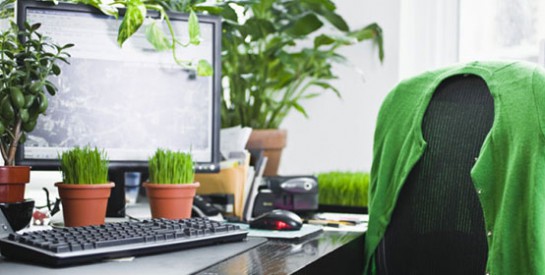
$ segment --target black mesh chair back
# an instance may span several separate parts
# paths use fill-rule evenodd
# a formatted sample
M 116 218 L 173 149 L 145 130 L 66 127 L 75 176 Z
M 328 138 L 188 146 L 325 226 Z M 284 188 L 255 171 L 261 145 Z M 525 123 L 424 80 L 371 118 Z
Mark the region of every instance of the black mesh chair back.
M 409 175 L 401 191 L 389 225 L 376 253 L 377 274 L 485 274 L 487 255 L 487 245 L 483 214 L 476 190 L 470 176 L 470 171 L 475 163 L 481 147 L 493 123 L 494 113 L 493 99 L 484 80 L 474 75 L 460 75 L 445 79 L 437 88 L 429 104 L 422 122 L 423 136 L 428 145 L 423 155 Z

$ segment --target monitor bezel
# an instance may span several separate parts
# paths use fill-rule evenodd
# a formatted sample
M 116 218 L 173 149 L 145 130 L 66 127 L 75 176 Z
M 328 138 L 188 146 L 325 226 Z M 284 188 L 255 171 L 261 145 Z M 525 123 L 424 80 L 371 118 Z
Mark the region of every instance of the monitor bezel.
M 212 24 L 213 39 L 212 43 L 213 49 L 213 59 L 212 65 L 214 72 L 212 83 L 212 148 L 211 162 L 195 162 L 195 171 L 199 173 L 214 173 L 219 171 L 220 165 L 220 132 L 221 124 L 220 113 L 221 108 L 220 104 L 221 88 L 221 18 L 213 15 L 198 14 L 199 22 Z M 35 9 L 80 12 L 105 16 L 101 11 L 91 6 L 80 4 L 61 2 L 57 4 L 51 2 L 27 0 L 17 0 L 16 21 L 19 28 L 23 28 L 26 21 L 26 9 Z M 16 165 L 26 165 L 31 166 L 33 170 L 58 170 L 60 166 L 59 159 L 45 159 L 25 158 L 24 153 L 25 149 L 24 144 L 19 144 L 16 155 L 15 161 Z M 111 169 L 141 170 L 148 167 L 147 161 L 112 160 L 109 163 Z M 188 21 L 189 14 L 174 12 L 167 12 L 171 21 Z M 148 16 L 157 18 L 159 13 L 153 12 L 148 12 Z M 120 8 L 120 19 L 124 14 L 125 10 Z

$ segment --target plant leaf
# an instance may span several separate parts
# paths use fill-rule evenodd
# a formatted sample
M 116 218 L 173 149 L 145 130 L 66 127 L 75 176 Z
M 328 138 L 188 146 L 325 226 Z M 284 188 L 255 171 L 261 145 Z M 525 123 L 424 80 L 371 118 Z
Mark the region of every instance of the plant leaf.
M 305 116 L 305 118 L 308 118 L 309 117 L 306 111 L 301 105 L 296 102 L 291 102 L 291 104 L 295 109 L 296 110 Z
M 147 39 L 153 46 L 157 51 L 161 51 L 169 49 L 173 46 L 170 45 L 172 45 L 169 40 L 164 33 L 157 23 L 157 21 L 153 20 L 153 22 L 146 27 L 146 35 Z
M 120 48 L 126 40 L 138 30 L 143 23 L 144 19 L 146 15 L 146 8 L 141 0 L 128 0 L 126 12 L 119 28 L 117 40 Z
M 200 12 L 204 12 L 204 11 L 208 12 L 212 14 L 220 14 L 223 10 L 223 8 L 218 6 L 211 6 L 203 5 L 199 4 L 199 5 L 192 6 L 194 10 Z
M 373 39 L 377 44 L 379 48 L 379 57 L 380 61 L 383 61 L 384 57 L 383 38 L 382 29 L 378 24 L 374 23 L 372 23 L 365 27 L 349 33 L 348 35 L 355 38 L 359 41 L 365 40 L 368 39 Z
M 197 45 L 201 44 L 200 43 L 200 28 L 198 19 L 196 13 L 192 10 L 189 15 L 188 28 L 190 40 L 190 44 Z
M 213 69 L 211 65 L 205 60 L 199 60 L 197 66 L 197 75 L 202 76 L 212 76 L 213 74 Z
M 323 88 L 324 89 L 328 89 L 333 91 L 337 96 L 337 97 L 342 98 L 340 93 L 337 88 L 336 88 L 329 83 L 326 82 L 316 81 L 311 83 L 313 84 L 311 85 L 315 85 Z
M 328 45 L 333 44 L 336 40 L 332 37 L 328 35 L 324 34 L 322 34 L 314 38 L 314 47 L 317 48 L 323 45 Z
M 304 36 L 309 34 L 315 31 L 323 26 L 323 24 L 316 15 L 311 13 L 307 13 L 307 14 L 303 16 L 298 19 L 286 30 L 290 35 L 297 36 Z

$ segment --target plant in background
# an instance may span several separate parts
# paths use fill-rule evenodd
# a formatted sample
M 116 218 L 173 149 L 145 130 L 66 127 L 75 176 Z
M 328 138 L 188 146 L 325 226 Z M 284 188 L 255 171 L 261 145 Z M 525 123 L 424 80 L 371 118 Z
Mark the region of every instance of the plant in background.
M 179 152 L 170 150 L 158 149 L 155 153 L 149 160 L 149 181 L 158 184 L 186 184 L 194 182 L 194 170 L 192 157 L 190 153 Z
M 195 69 L 198 75 L 203 76 L 209 76 L 213 74 L 213 69 L 207 61 L 203 60 L 197 61 L 182 59 L 178 56 L 177 51 L 178 47 L 186 47 L 200 44 L 200 29 L 198 19 L 195 11 L 212 11 L 217 12 L 218 8 L 204 4 L 205 0 L 118 0 L 114 1 L 92 0 L 68 0 L 68 2 L 80 3 L 92 6 L 101 10 L 104 14 L 118 18 L 120 14 L 119 9 L 124 7 L 125 11 L 118 32 L 117 41 L 120 47 L 122 46 L 125 41 L 139 30 L 143 26 L 146 28 L 145 33 L 148 40 L 154 47 L 157 51 L 171 50 L 174 61 L 183 67 Z M 179 11 L 189 13 L 188 28 L 188 39 L 182 40 L 176 36 L 167 11 Z M 159 13 L 159 19 L 152 19 L 148 17 L 148 11 L 154 11 Z M 168 35 L 163 30 L 161 24 L 164 20 L 168 29 Z
M 48 38 L 37 32 L 41 24 L 30 25 L 26 23 L 20 31 L 15 23 L 11 23 L 10 28 L 0 33 L 0 151 L 6 165 L 13 166 L 18 144 L 25 141 L 25 134 L 33 130 L 37 122 L 39 115 L 44 114 L 48 106 L 46 92 L 53 96 L 57 90 L 54 84 L 47 79 L 52 76 L 58 76 L 61 72 L 58 62 L 68 63 L 69 54 L 65 51 L 74 45 L 71 44 L 60 46 L 50 42 Z
M 326 173 L 322 173 L 317 175 L 320 190 L 319 195 L 319 203 L 325 205 L 346 206 L 367 207 L 368 203 L 369 173 L 361 172 L 330 172 Z
M 92 149 L 88 146 L 82 148 L 76 147 L 70 150 L 64 152 L 59 156 L 60 162 L 60 171 L 61 169 L 64 184 L 104 184 L 108 183 L 108 168 L 109 162 L 105 152 L 96 148 L 96 147 Z
M 378 44 L 379 60 L 383 59 L 382 29 L 375 23 L 359 29 L 351 30 L 342 17 L 335 12 L 336 7 L 331 0 L 261 0 L 259 1 L 225 1 L 220 4 L 222 8 L 221 14 L 224 18 L 222 44 L 223 48 L 222 61 L 222 68 L 224 91 L 222 106 L 222 127 L 229 127 L 238 125 L 247 126 L 257 129 L 277 128 L 292 108 L 306 116 L 308 115 L 300 102 L 321 95 L 309 88 L 314 87 L 335 92 L 340 98 L 340 93 L 330 81 L 338 77 L 332 72 L 332 63 L 344 61 L 344 57 L 338 52 L 339 48 L 369 39 Z M 326 25 L 331 25 L 337 34 L 328 34 L 320 30 Z M 311 46 L 307 46 L 312 38 L 313 42 Z

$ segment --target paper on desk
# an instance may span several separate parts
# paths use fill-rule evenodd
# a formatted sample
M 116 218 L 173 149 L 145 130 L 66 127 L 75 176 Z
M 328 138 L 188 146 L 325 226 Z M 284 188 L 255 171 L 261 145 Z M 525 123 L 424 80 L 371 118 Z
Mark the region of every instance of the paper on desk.
M 235 126 L 233 127 L 221 129 L 220 134 L 220 150 L 222 155 L 224 159 L 228 159 L 231 152 L 239 152 L 244 151 L 247 142 L 250 136 L 252 129 L 248 127 Z

